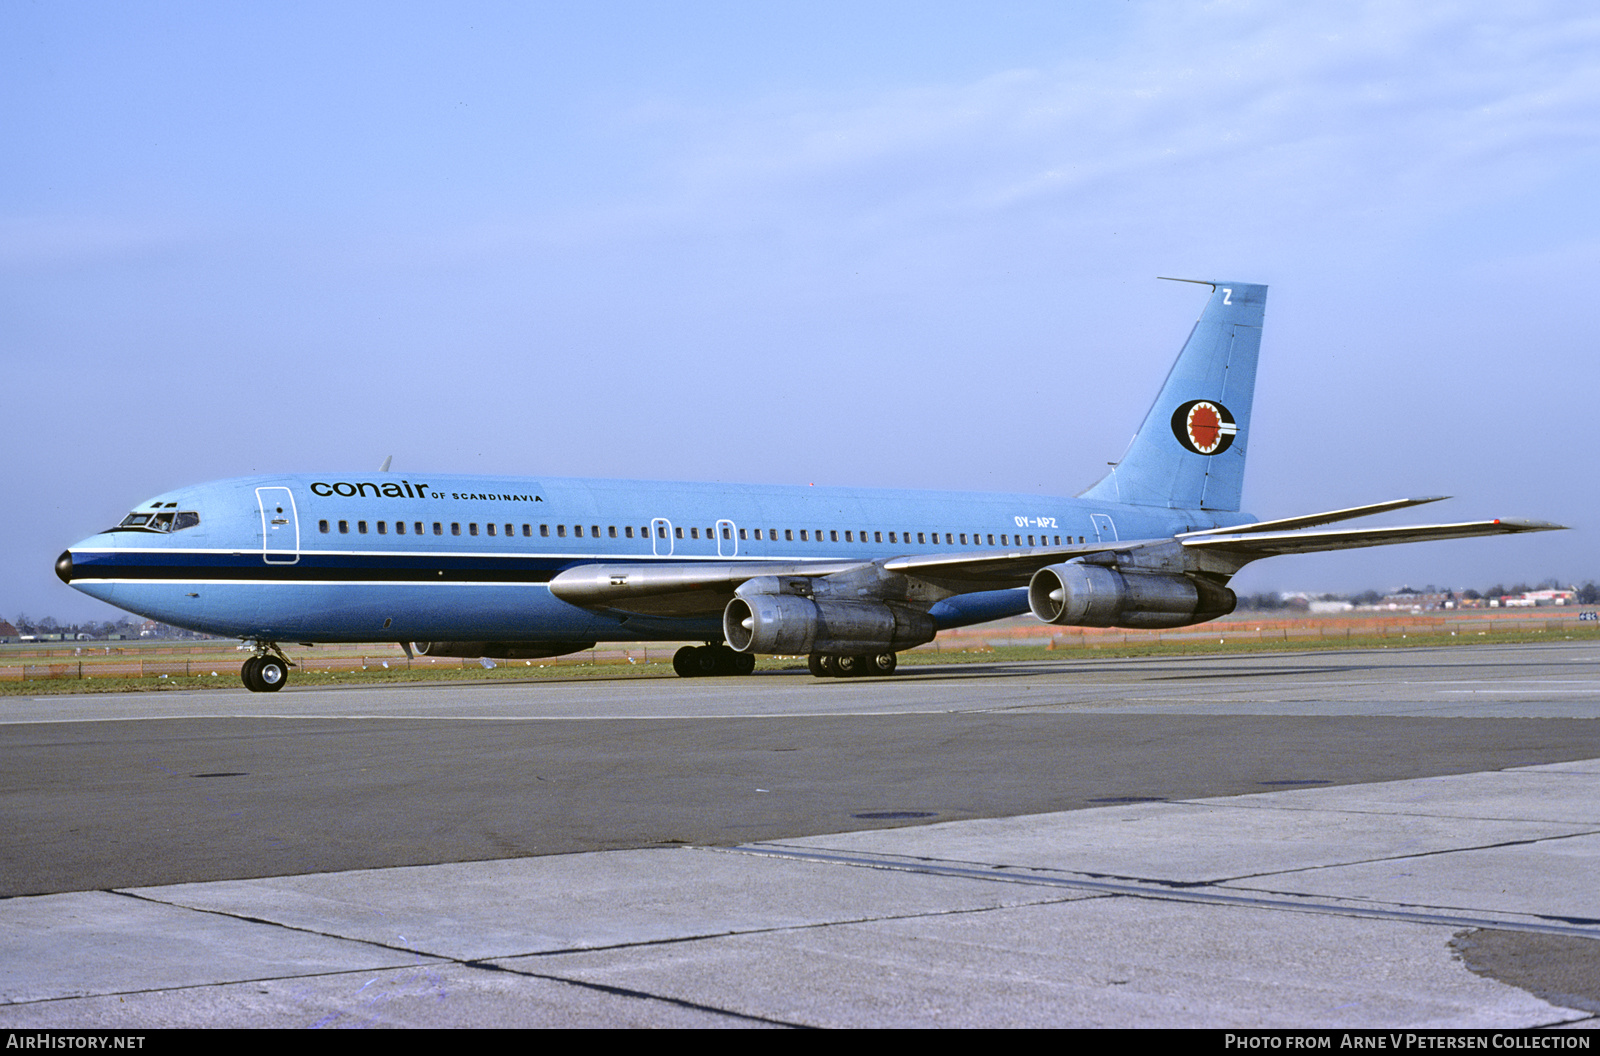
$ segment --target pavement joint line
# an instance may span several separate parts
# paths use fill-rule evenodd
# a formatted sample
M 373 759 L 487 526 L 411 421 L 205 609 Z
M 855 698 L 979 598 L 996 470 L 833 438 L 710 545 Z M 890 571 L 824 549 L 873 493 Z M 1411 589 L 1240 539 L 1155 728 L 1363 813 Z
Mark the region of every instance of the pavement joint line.
M 1313 873 L 1325 870 L 1347 868 L 1351 866 L 1424 859 L 1436 856 L 1521 846 L 1529 846 L 1550 841 L 1595 835 L 1592 831 L 1562 834 L 1476 845 L 1468 845 L 1402 854 L 1364 858 L 1264 871 L 1259 873 L 1245 874 L 1216 880 L 1195 882 L 1201 886 L 1220 883 L 1230 883 L 1266 877 Z M 1600 924 L 1600 919 L 1583 918 L 1586 922 Z M 1456 815 L 1437 816 L 1455 820 Z M 1504 819 L 1464 819 L 1491 821 Z M 1412 816 L 1436 817 L 1433 815 L 1407 815 Z
M 992 882 L 1059 887 L 1154 900 L 1194 902 L 1326 915 L 1339 915 L 1437 925 L 1506 930 L 1600 940 L 1600 929 L 1569 924 L 1553 924 L 1443 912 L 1355 905 L 1342 901 L 1306 902 L 1311 896 L 1274 892 L 1275 897 L 1235 895 L 1200 889 L 1213 886 L 1220 881 L 1197 882 L 1191 886 L 1178 886 L 1179 882 L 1152 880 L 1103 880 L 1043 875 L 1034 867 L 1021 867 L 1030 871 L 1000 872 L 1008 867 L 992 866 L 985 868 L 941 864 L 931 859 L 904 860 L 889 857 L 786 849 L 780 845 L 762 844 L 702 848 L 713 851 L 793 859 L 855 867 L 984 880 Z
M 170 986 L 69 993 L 23 1000 L 0 1002 L 0 1008 L 16 1008 L 96 997 L 122 997 L 146 994 L 162 994 L 204 990 L 218 987 L 271 982 L 291 982 L 296 980 L 403 971 L 412 971 L 420 967 L 461 963 L 448 958 L 418 964 L 361 968 L 346 968 L 324 971 L 307 971 L 281 975 L 268 975 Z
M 808 1025 L 764 1017 L 647 992 L 543 973 L 523 971 L 493 962 L 497 960 L 564 954 L 589 953 L 685 941 L 709 939 L 744 933 L 738 931 L 639 943 L 629 943 L 554 951 L 539 951 L 529 954 L 506 954 L 491 958 L 460 958 L 348 935 L 343 935 L 217 909 L 191 906 L 125 890 L 113 889 L 106 893 L 176 909 L 222 917 L 419 957 L 417 964 L 402 966 L 386 966 L 239 979 L 192 985 L 109 992 L 95 995 L 73 994 L 14 1003 L 18 1005 L 73 999 L 89 996 L 112 996 L 197 990 L 237 984 L 408 970 L 429 965 L 453 964 L 475 970 L 503 972 L 626 997 L 662 1002 L 689 1009 L 784 1027 L 802 1028 Z M 792 927 L 755 929 L 757 933 L 796 930 Z M 826 924 L 859 923 L 866 921 L 835 921 Z
M 490 960 L 467 960 L 454 962 L 466 967 L 515 975 L 521 978 L 539 979 L 617 996 L 659 1002 L 687 1009 L 753 1022 L 797 1029 L 813 1029 L 807 1024 L 793 1022 L 733 1010 L 654 993 L 557 975 L 518 970 Z M 580 950 L 564 951 L 570 953 L 593 953 L 594 947 Z
M 306 934 L 338 941 L 350 942 L 396 953 L 400 953 L 447 963 L 461 963 L 459 959 L 406 946 L 398 946 L 377 940 L 333 933 L 273 920 L 212 908 L 192 906 L 179 902 L 166 900 L 126 889 L 107 889 L 106 893 L 183 911 L 204 914 Z
M 636 941 L 495 954 L 488 957 L 462 958 L 389 944 L 381 941 L 325 931 L 219 909 L 201 907 L 156 898 L 128 890 L 112 889 L 104 892 L 188 912 L 202 913 L 341 941 L 353 942 L 396 953 L 408 954 L 437 963 L 454 963 L 472 966 L 505 959 L 546 958 L 709 941 L 735 936 L 775 934 L 821 928 L 960 915 L 1012 908 L 1007 906 L 982 906 L 901 913 L 886 913 L 797 924 L 784 924 L 734 928 Z M 1071 900 L 1057 897 L 1042 897 L 1027 901 L 1027 905 L 1052 905 Z M 312 974 L 341 974 L 346 968 L 336 972 Z M 390 970 L 383 967 L 366 970 Z M 722 848 L 688 848 L 718 850 Z

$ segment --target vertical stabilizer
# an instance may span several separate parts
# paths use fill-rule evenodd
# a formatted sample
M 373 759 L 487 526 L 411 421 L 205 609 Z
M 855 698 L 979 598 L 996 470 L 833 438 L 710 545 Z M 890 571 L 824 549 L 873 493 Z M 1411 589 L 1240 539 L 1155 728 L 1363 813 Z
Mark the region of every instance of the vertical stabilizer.
M 1263 285 L 1214 282 L 1212 295 L 1127 452 L 1106 477 L 1082 494 L 1085 498 L 1147 506 L 1239 511 L 1250 426 L 1252 401 L 1267 287 Z

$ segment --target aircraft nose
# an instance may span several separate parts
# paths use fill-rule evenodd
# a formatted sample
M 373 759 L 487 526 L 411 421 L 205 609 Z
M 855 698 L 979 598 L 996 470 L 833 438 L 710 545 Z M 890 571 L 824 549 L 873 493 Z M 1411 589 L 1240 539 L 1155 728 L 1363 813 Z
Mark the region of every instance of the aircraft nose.
M 71 551 L 64 551 L 55 562 L 55 570 L 58 577 L 65 583 L 71 584 L 73 574 L 73 564 Z

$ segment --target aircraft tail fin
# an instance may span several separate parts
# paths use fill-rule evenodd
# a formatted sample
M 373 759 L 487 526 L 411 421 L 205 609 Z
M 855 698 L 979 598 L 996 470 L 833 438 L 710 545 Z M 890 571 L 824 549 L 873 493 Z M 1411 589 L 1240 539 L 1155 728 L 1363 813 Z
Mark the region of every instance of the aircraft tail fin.
M 1205 282 L 1213 292 L 1152 406 L 1122 459 L 1103 479 L 1081 494 L 1084 498 L 1146 506 L 1225 511 L 1239 511 L 1249 433 L 1253 395 L 1267 286 L 1254 284 Z

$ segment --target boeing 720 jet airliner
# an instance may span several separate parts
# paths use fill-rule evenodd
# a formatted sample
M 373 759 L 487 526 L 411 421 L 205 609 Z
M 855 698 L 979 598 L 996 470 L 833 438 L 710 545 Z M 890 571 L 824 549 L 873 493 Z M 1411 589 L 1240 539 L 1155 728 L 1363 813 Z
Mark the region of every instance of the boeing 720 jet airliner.
M 74 588 L 132 612 L 193 630 L 241 638 L 254 646 L 242 679 L 252 691 L 277 691 L 292 666 L 277 643 L 394 641 L 430 656 L 542 658 L 590 648 L 599 641 L 698 640 L 709 644 L 680 649 L 673 664 L 683 676 L 748 674 L 758 654 L 806 654 L 816 676 L 888 675 L 900 650 L 929 642 L 938 631 L 1028 612 L 1053 625 L 1166 629 L 1208 621 L 1234 610 L 1229 579 L 1250 561 L 1276 555 L 1560 528 L 1544 522 L 1498 520 L 1359 529 L 1325 525 L 1437 500 L 1419 497 L 1264 522 L 1239 513 L 1266 286 L 1205 282 L 1212 290 L 1208 303 L 1126 453 L 1104 478 L 1074 499 L 1026 495 L 571 479 L 337 473 L 243 478 L 184 488 L 154 497 L 114 526 L 71 547 L 57 560 L 57 574 Z

